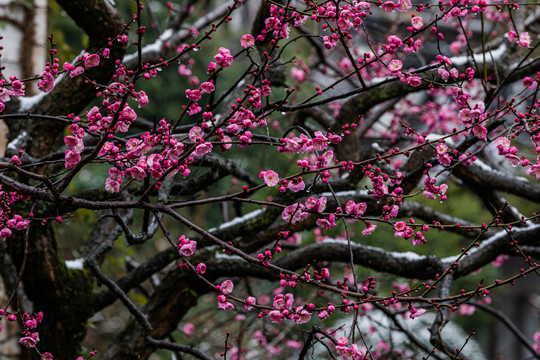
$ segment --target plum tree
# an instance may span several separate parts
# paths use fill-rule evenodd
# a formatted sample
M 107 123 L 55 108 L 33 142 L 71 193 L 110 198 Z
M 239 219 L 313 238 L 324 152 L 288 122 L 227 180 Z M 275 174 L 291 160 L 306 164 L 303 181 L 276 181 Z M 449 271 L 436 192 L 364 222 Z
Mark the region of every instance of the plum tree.
M 458 0 L 433 2 L 389 1 L 253 1 L 204 2 L 118 2 L 118 6 L 133 5 L 134 13 L 124 18 L 110 0 L 56 1 L 89 39 L 79 56 L 64 62 L 53 32 L 49 37 L 49 57 L 39 74 L 23 78 L 4 72 L 1 82 L 0 117 L 7 125 L 7 145 L 0 163 L 0 272 L 6 296 L 1 302 L 0 325 L 15 327 L 22 358 L 147 359 L 168 349 L 178 358 L 330 358 L 353 359 L 427 358 L 440 359 L 494 358 L 499 355 L 540 358 L 540 334 L 535 317 L 506 314 L 499 299 L 539 274 L 540 228 L 537 224 L 540 199 L 540 154 L 538 4 L 514 1 Z M 516 350 L 503 342 L 481 348 L 483 313 L 507 328 L 519 346 Z M 31 83 L 37 85 L 38 95 L 25 94 Z M 103 319 L 116 317 L 112 331 Z M 473 317 L 471 327 L 459 317 Z

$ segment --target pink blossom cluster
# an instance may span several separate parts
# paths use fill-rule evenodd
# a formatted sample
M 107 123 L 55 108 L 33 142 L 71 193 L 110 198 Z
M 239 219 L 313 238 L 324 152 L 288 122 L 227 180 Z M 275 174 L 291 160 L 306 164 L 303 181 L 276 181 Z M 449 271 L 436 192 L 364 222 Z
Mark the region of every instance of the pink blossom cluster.
M 11 86 L 11 90 L 7 89 L 8 84 L 6 84 L 6 79 L 0 79 L 0 112 L 4 111 L 5 107 L 5 103 L 11 100 L 11 96 L 15 96 L 19 97 L 21 96 L 25 96 L 24 84 L 14 76 L 10 77 L 11 82 L 9 85 Z
M 192 255 L 195 251 L 197 246 L 197 242 L 189 239 L 190 238 L 185 237 L 185 235 L 183 235 L 179 238 L 178 251 L 181 256 L 188 257 Z
M 341 357 L 342 360 L 359 360 L 365 358 L 365 349 L 362 351 L 355 342 L 349 346 L 349 342 L 348 337 L 342 336 L 337 340 L 336 350 Z
M 305 205 L 300 203 L 296 203 L 288 206 L 284 208 L 281 216 L 284 222 L 290 222 L 295 224 L 304 220 L 309 217 L 310 213 L 304 210 L 310 210 L 314 212 L 322 213 L 326 207 L 327 197 L 322 197 L 318 199 L 314 197 L 310 197 L 305 201 Z
M 338 144 L 342 139 L 341 135 L 333 134 L 324 135 L 319 131 L 315 134 L 316 136 L 313 140 L 302 134 L 298 137 L 291 134 L 288 138 L 283 138 L 279 140 L 282 144 L 278 149 L 279 151 L 288 154 L 298 154 L 313 151 L 319 151 L 323 150 L 327 148 L 329 143 L 334 144 Z
M 424 183 L 425 189 L 423 195 L 432 200 L 436 199 L 436 195 L 440 196 L 441 201 L 447 200 L 446 193 L 448 188 L 448 184 L 442 184 L 438 186 L 436 185 L 437 179 L 433 177 L 426 175 L 424 179 Z
M 282 323 L 283 319 L 288 319 L 298 324 L 302 324 L 310 321 L 311 317 L 311 313 L 306 309 L 302 306 L 298 307 L 293 307 L 294 296 L 290 293 L 284 294 L 278 294 L 274 297 L 273 306 L 274 310 L 273 310 L 268 313 L 268 316 L 273 323 Z
M 221 285 L 216 286 L 216 289 L 222 293 L 217 297 L 218 303 L 218 308 L 224 310 L 230 310 L 234 309 L 234 305 L 230 302 L 227 296 L 229 294 L 233 291 L 234 287 L 234 283 L 230 280 L 224 280 Z M 250 304 L 254 304 L 255 302 L 251 303 L 250 301 Z
M 21 215 L 12 213 L 11 208 L 16 202 L 23 201 L 28 201 L 29 197 L 25 195 L 21 195 L 16 192 L 7 192 L 2 190 L 2 184 L 0 184 L 0 239 L 5 240 L 12 235 L 12 230 L 16 230 L 18 231 L 25 230 L 30 224 L 30 219 L 24 219 Z

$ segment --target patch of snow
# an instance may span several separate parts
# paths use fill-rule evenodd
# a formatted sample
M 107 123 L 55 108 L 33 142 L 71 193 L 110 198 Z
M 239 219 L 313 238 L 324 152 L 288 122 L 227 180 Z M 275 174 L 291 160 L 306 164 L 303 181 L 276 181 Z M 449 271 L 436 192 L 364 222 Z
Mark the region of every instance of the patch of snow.
M 68 269 L 77 270 L 83 270 L 84 266 L 84 259 L 80 258 L 72 260 L 67 260 L 66 259 L 65 264 Z
M 259 209 L 248 213 L 240 217 L 237 217 L 230 221 L 224 223 L 220 225 L 217 229 L 215 228 L 209 229 L 208 232 L 212 233 L 218 230 L 223 230 L 242 223 L 246 221 L 254 218 L 260 215 L 265 210 Z

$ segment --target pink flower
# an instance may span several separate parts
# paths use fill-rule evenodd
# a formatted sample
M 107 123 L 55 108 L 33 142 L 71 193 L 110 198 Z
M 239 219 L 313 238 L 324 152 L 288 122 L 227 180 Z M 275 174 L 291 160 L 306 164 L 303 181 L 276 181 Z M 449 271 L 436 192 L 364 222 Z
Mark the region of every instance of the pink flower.
M 291 222 L 293 225 L 304 220 L 308 217 L 309 217 L 309 213 L 303 211 L 301 210 L 305 208 L 303 204 L 295 203 L 285 208 L 282 213 L 282 219 L 286 222 Z
M 106 179 L 105 190 L 112 193 L 114 193 L 119 192 L 120 188 L 120 182 L 118 182 L 122 180 L 116 180 L 109 178 Z
M 146 177 L 147 175 L 144 169 L 140 166 L 133 166 L 133 167 L 126 169 L 126 175 L 127 175 L 134 178 L 135 179 L 142 179 Z
M 348 342 L 348 338 L 344 336 L 341 336 L 338 340 L 338 346 L 347 346 Z
M 296 67 L 292 67 L 291 69 L 291 73 L 292 77 L 294 80 L 302 82 L 306 80 L 306 74 L 303 70 Z
M 197 103 L 194 103 L 190 106 L 189 111 L 189 115 L 193 115 L 198 113 L 202 110 L 200 106 L 199 107 Z
M 476 308 L 474 305 L 466 304 L 461 304 L 459 307 L 459 315 L 463 316 L 467 315 L 471 315 L 475 312 Z
M 407 83 L 410 85 L 414 87 L 417 87 L 421 85 L 422 81 L 420 77 L 416 76 L 411 76 L 413 77 L 409 77 Z
M 229 49 L 220 46 L 218 54 L 217 53 L 214 57 L 215 59 L 217 64 L 223 68 L 231 66 L 231 65 L 233 61 L 233 57 L 231 54 Z
M 179 247 L 179 254 L 187 257 L 192 255 L 196 249 L 197 245 L 197 241 L 188 240 L 190 239 L 184 236 L 186 235 L 182 235 L 179 240 L 178 249 Z
M 148 97 L 145 92 L 141 90 L 142 91 L 139 91 L 137 99 L 138 103 L 138 107 L 140 108 L 146 105 L 149 101 Z
M 279 180 L 279 177 L 277 173 L 272 170 L 267 170 L 269 171 L 261 171 L 259 175 L 260 178 L 263 178 L 266 185 L 272 187 L 278 184 Z
M 211 81 L 209 82 L 203 82 L 200 87 L 201 87 L 201 93 L 210 93 L 214 91 L 215 91 L 215 87 L 213 83 Z
M 84 61 L 84 66 L 87 67 L 93 67 L 98 66 L 100 62 L 100 58 L 98 54 L 94 54 L 87 56 Z
M 420 316 L 427 311 L 424 309 L 419 309 L 411 308 L 410 310 L 411 314 L 408 316 L 412 319 L 413 319 Z
M 255 45 L 255 40 L 253 36 L 249 34 L 246 34 L 241 37 L 241 46 L 246 49 Z
M 191 323 L 188 323 L 183 326 L 183 331 L 187 336 L 191 336 L 192 335 L 195 328 L 195 326 Z
M 412 27 L 416 30 L 420 30 L 423 26 L 423 18 L 419 16 L 416 16 L 411 19 L 411 23 Z
M 331 214 L 328 217 L 328 219 L 318 219 L 316 222 L 317 225 L 322 228 L 327 230 L 330 229 L 336 225 L 335 220 L 335 215 Z
M 72 77 L 72 78 L 83 73 L 84 72 L 84 68 L 82 66 L 78 66 L 76 67 L 70 71 L 70 77 Z
M 227 301 L 227 302 L 220 303 L 218 304 L 218 308 L 224 310 L 230 310 L 234 309 L 234 305 L 231 303 Z
M 519 40 L 517 41 L 517 45 L 521 46 L 525 48 L 529 48 L 531 43 L 531 38 L 528 32 L 521 32 L 519 36 Z
M 28 335 L 20 338 L 19 341 L 20 344 L 28 348 L 34 348 L 39 340 L 40 342 L 39 335 L 36 331 L 35 333 L 30 334 L 29 332 Z
M 516 36 L 516 32 L 512 30 L 510 30 L 507 35 L 509 42 L 513 42 L 514 41 Z
M 65 168 L 67 169 L 75 167 L 76 165 L 80 160 L 81 159 L 80 154 L 74 152 L 70 150 L 67 150 L 65 153 Z
M 196 157 L 205 155 L 211 151 L 213 147 L 211 143 L 210 142 L 206 142 L 196 146 L 194 153 L 193 151 L 193 156 L 197 156 Z
M 394 2 L 390 1 L 385 1 L 381 6 L 384 12 L 393 12 L 396 7 L 396 5 Z
M 527 169 L 526 172 L 529 175 L 535 176 L 536 179 L 540 180 L 540 164 L 534 164 L 536 165 L 532 165 L 531 168 Z
M 226 295 L 230 294 L 233 291 L 234 287 L 234 283 L 230 280 L 227 280 L 223 281 L 220 287 L 220 292 L 221 290 L 222 294 Z
M 193 126 L 190 130 L 188 134 L 189 137 L 191 141 L 195 142 L 198 139 L 196 138 L 201 138 L 204 136 L 204 132 L 203 131 L 200 127 L 196 126 Z
M 10 229 L 6 228 L 2 228 L 0 231 L 0 237 L 4 240 L 10 236 L 11 236 L 12 232 Z
M 245 311 L 249 311 L 253 309 L 253 306 L 251 306 L 256 304 L 256 298 L 251 296 L 250 296 L 245 299 L 244 307 Z
M 355 207 L 354 212 L 355 210 L 355 215 L 356 217 L 360 217 L 364 214 L 367 209 L 367 204 L 365 203 L 358 203 Z
M 487 136 L 487 129 L 484 127 L 480 125 L 476 126 L 474 126 L 472 131 L 475 136 L 482 140 L 485 140 Z
M 194 90 L 186 89 L 185 92 L 189 100 L 194 101 L 198 101 L 201 97 L 201 91 L 197 90 Z
M 310 321 L 311 317 L 311 314 L 306 310 L 302 308 L 304 307 L 299 307 L 296 312 L 296 314 L 294 314 L 292 319 L 295 323 L 300 324 L 306 323 Z
M 270 319 L 273 323 L 278 323 L 279 325 L 282 321 L 283 316 L 282 316 L 281 312 L 277 310 L 273 310 L 268 313 L 268 315 Z
M 412 8 L 412 4 L 410 0 L 399 0 L 397 7 L 396 7 L 398 11 L 402 12 L 406 12 L 410 10 Z
M 368 235 L 370 234 L 376 229 L 377 225 L 373 225 L 369 223 L 366 223 L 369 225 L 362 231 L 362 235 Z
M 179 74 L 183 76 L 189 76 L 193 73 L 192 72 L 186 65 L 182 64 L 180 64 L 178 70 Z
M 46 352 L 42 354 L 41 360 L 53 360 L 53 355 L 51 353 L 47 352 Z
M 300 177 L 296 178 L 295 178 L 288 183 L 288 189 L 294 192 L 297 192 L 305 189 L 305 184 L 302 178 Z
M 403 64 L 401 60 L 395 59 L 391 61 L 390 61 L 388 65 L 388 68 L 392 75 L 398 75 L 401 70 L 403 66 Z
M 40 74 L 43 78 L 43 80 L 39 81 L 38 82 L 38 89 L 43 92 L 48 93 L 54 88 L 54 79 L 53 75 L 49 72 L 45 71 Z
M 102 54 L 104 58 L 109 58 L 110 54 L 110 49 L 108 48 L 106 48 L 104 49 Z
M 450 74 L 445 68 L 441 66 L 442 67 L 438 68 L 438 73 L 441 77 L 443 80 L 447 81 L 449 79 L 450 75 Z M 470 111 L 467 109 L 463 109 L 468 111 Z
M 207 268 L 205 264 L 203 263 L 199 263 L 196 268 L 196 271 L 197 273 L 202 275 L 203 274 L 206 272 L 206 268 Z

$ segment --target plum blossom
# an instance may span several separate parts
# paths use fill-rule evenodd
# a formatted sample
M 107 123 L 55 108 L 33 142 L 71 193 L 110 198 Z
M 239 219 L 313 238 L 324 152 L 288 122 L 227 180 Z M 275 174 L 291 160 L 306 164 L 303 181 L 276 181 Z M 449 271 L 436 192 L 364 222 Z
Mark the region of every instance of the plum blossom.
M 202 275 L 203 274 L 206 272 L 206 264 L 202 263 L 199 263 L 196 267 L 196 271 L 197 273 Z
M 256 303 L 256 298 L 251 296 L 250 296 L 245 299 L 244 307 L 245 311 L 249 311 L 253 309 L 253 305 L 257 304 Z
M 253 36 L 249 34 L 246 34 L 241 37 L 241 46 L 245 49 L 246 49 L 255 45 L 255 40 Z
M 528 49 L 529 48 L 530 48 L 531 41 L 531 37 L 528 32 L 521 32 L 519 36 L 519 40 L 515 43 L 520 46 Z
M 392 75 L 399 75 L 400 72 L 403 66 L 403 64 L 401 60 L 395 59 L 391 61 L 390 61 L 388 65 L 388 68 Z
M 42 354 L 41 359 L 42 360 L 53 360 L 53 356 L 50 352 L 46 352 Z
M 211 92 L 215 91 L 215 87 L 213 83 L 214 82 L 209 81 L 208 82 L 204 82 L 200 85 L 201 91 L 201 93 L 205 94 L 206 93 L 213 93 Z
M 283 316 L 280 311 L 276 310 L 275 310 L 268 312 L 268 315 L 271 321 L 274 323 L 280 324 L 282 322 Z
M 228 301 L 227 297 L 224 295 L 220 295 L 217 297 L 218 301 L 218 308 L 224 310 L 230 310 L 234 309 L 234 305 Z
M 531 166 L 531 168 L 527 169 L 526 172 L 528 175 L 532 175 L 533 176 L 537 179 L 540 180 L 540 164 L 538 163 L 536 164 Z
M 70 150 L 67 150 L 65 153 L 65 168 L 68 169 L 75 167 L 78 162 L 79 162 L 81 158 L 80 154 L 74 152 Z
M 35 333 L 26 333 L 26 336 L 22 337 L 19 339 L 19 343 L 25 347 L 30 348 L 34 348 L 39 341 L 40 341 L 39 335 L 36 331 Z
M 279 178 L 278 174 L 274 171 L 273 170 L 269 170 L 267 171 L 261 171 L 259 175 L 259 178 L 263 178 L 266 185 L 272 187 L 278 184 L 279 182 Z
M 307 310 L 302 307 L 298 307 L 296 312 L 293 316 L 292 319 L 295 323 L 300 324 L 306 323 L 310 321 L 311 317 L 311 315 Z
M 231 54 L 229 49 L 220 46 L 218 54 L 217 53 L 214 57 L 216 61 L 217 65 L 218 65 L 224 68 L 227 67 L 231 66 L 231 65 L 233 61 L 233 57 Z
M 185 235 L 183 235 L 179 238 L 178 251 L 180 255 L 188 257 L 192 255 L 195 251 L 197 246 L 197 242 L 185 237 Z
M 195 327 L 192 323 L 188 323 L 184 325 L 183 329 L 184 333 L 188 336 L 190 336 L 192 335 L 195 328 Z
M 411 19 L 411 23 L 412 27 L 416 30 L 420 30 L 423 26 L 423 18 L 419 16 L 416 16 Z
M 41 77 L 44 79 L 40 81 L 38 81 L 38 89 L 43 92 L 48 93 L 54 88 L 54 79 L 53 75 L 49 72 L 45 71 L 41 73 Z
M 304 220 L 308 217 L 309 217 L 309 213 L 302 211 L 305 207 L 303 204 L 295 203 L 285 208 L 282 213 L 282 219 L 286 222 L 291 222 L 293 225 Z
M 305 189 L 305 184 L 301 176 L 297 178 L 295 178 L 288 183 L 288 189 L 294 192 L 297 192 Z
M 226 280 L 224 281 L 223 281 L 220 287 L 220 290 L 222 294 L 227 295 L 231 293 L 233 291 L 234 287 L 234 283 L 230 280 Z
M 77 76 L 83 73 L 84 72 L 84 68 L 81 66 L 77 66 L 70 70 L 70 77 L 72 78 Z
M 411 0 L 399 0 L 396 9 L 401 12 L 405 12 L 409 11 L 412 7 L 412 5 Z
M 393 12 L 396 7 L 396 5 L 394 2 L 390 1 L 385 1 L 381 6 L 384 12 Z
M 319 199 L 314 198 L 316 197 L 309 197 L 306 201 L 305 203 L 305 207 L 310 210 L 312 210 L 320 213 L 323 212 L 326 207 L 327 199 L 326 197 L 322 197 Z
M 84 57 L 84 66 L 87 67 L 93 67 L 98 66 L 100 62 L 100 58 L 98 54 L 94 54 L 90 55 L 86 54 L 85 53 L 86 57 Z
M 328 230 L 335 226 L 336 224 L 335 220 L 335 216 L 334 214 L 330 214 L 327 219 L 318 219 L 316 222 L 317 225 L 322 228 Z
M 109 178 L 107 178 L 106 181 L 105 185 L 105 189 L 106 191 L 114 193 L 119 192 L 120 188 L 121 180 L 117 180 Z
M 420 316 L 426 312 L 426 310 L 424 309 L 416 309 L 413 307 L 410 308 L 410 313 L 409 318 L 414 319 Z
M 362 232 L 362 235 L 368 235 L 370 234 L 376 229 L 377 225 L 370 224 L 369 222 L 366 222 L 367 226 Z
M 291 75 L 294 80 L 301 82 L 306 81 L 307 79 L 306 73 L 301 69 L 296 67 L 292 67 L 291 70 Z
M 141 90 L 141 91 L 138 92 L 137 100 L 138 102 L 138 107 L 141 108 L 148 104 L 149 100 L 148 97 L 145 92 Z
M 512 30 L 510 30 L 507 35 L 507 37 L 509 41 L 509 42 L 513 42 L 514 41 L 516 36 L 516 32 Z
M 202 138 L 204 135 L 204 131 L 198 126 L 193 126 L 190 130 L 188 134 L 190 140 L 194 142 L 197 141 L 197 138 Z
M 205 155 L 211 151 L 213 147 L 211 143 L 209 142 L 205 142 L 196 146 L 194 153 L 193 151 L 193 156 L 197 156 L 196 157 Z
M 0 237 L 4 240 L 8 238 L 8 237 L 12 235 L 12 231 L 10 229 L 6 228 L 2 228 L 0 231 Z

